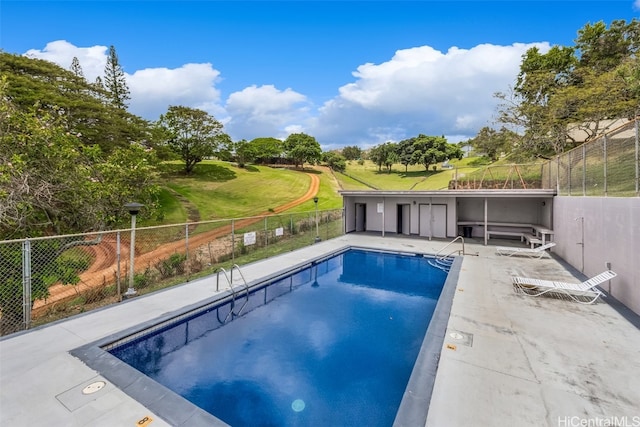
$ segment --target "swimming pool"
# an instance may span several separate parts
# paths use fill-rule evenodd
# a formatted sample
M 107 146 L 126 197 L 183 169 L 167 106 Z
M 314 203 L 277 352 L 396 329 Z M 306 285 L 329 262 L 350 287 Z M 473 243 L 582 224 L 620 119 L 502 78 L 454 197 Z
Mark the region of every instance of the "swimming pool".
M 404 394 L 417 357 L 427 341 L 424 337 L 447 274 L 430 266 L 426 257 L 406 254 L 349 250 L 310 263 L 284 275 L 253 286 L 245 306 L 242 295 L 236 295 L 236 313 L 243 306 L 239 318 L 229 314 L 234 310 L 229 299 L 164 321 L 150 333 L 134 334 L 101 346 L 119 359 L 218 418 L 232 425 L 389 425 L 393 423 Z

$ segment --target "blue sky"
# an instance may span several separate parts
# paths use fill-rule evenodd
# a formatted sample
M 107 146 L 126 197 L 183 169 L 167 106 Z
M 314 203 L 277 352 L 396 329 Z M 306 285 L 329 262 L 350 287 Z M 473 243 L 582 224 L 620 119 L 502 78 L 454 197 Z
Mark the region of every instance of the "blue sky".
M 184 105 L 205 110 L 225 124 L 225 130 L 235 140 L 269 136 L 285 139 L 290 133 L 304 132 L 317 138 L 324 150 L 349 145 L 370 146 L 424 134 L 446 136 L 451 143 L 473 137 L 482 126 L 493 126 L 497 102 L 492 94 L 509 90 L 517 75 L 522 54 L 535 45 L 543 51 L 554 45 L 572 46 L 579 29 L 592 22 L 640 18 L 640 0 L 576 1 L 286 1 L 282 2 L 264 1 L 56 1 L 2 0 L 0 7 L 0 47 L 3 51 L 47 59 L 68 69 L 74 56 L 78 58 L 86 77 L 91 81 L 103 73 L 108 47 L 114 44 L 131 90 L 130 112 L 154 121 L 172 105 Z

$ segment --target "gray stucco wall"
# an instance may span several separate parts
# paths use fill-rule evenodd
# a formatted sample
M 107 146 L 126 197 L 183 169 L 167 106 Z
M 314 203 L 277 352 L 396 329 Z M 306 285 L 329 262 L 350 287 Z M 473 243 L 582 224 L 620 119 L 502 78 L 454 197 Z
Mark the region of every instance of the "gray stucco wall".
M 606 263 L 611 262 L 611 269 L 619 275 L 611 282 L 611 294 L 636 313 L 640 315 L 640 198 L 592 197 L 576 197 L 556 196 L 554 200 L 553 226 L 557 245 L 553 251 L 577 269 L 590 277 L 606 270 Z M 608 283 L 602 286 L 608 292 Z
M 552 219 L 552 198 L 532 199 L 523 198 L 516 201 L 512 198 L 493 198 L 489 199 L 487 208 L 489 221 L 498 222 L 511 222 L 535 224 L 543 225 L 549 228 L 553 228 Z M 463 221 L 467 221 L 472 220 L 476 221 L 484 219 L 484 198 L 461 198 L 458 202 L 458 220 Z
M 367 231 L 378 231 L 382 232 L 384 218 L 384 227 L 385 233 L 395 233 L 397 230 L 397 205 L 409 205 L 410 213 L 410 229 L 408 234 L 419 235 L 420 205 L 431 203 L 447 206 L 447 216 L 446 221 L 447 237 L 453 237 L 457 235 L 456 216 L 456 206 L 454 197 L 390 197 L 368 196 L 350 197 L 346 195 L 343 199 L 343 204 L 346 210 L 345 225 L 346 232 L 350 232 L 355 230 L 355 204 L 362 203 L 366 204 L 366 227 Z M 377 209 L 378 203 L 383 203 L 385 210 L 384 216 Z

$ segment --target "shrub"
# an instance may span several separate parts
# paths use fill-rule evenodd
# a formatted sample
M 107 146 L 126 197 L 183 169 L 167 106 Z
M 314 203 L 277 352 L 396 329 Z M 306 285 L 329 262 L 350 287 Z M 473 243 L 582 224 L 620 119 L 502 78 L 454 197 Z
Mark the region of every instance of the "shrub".
M 134 275 L 134 288 L 137 289 L 141 289 L 146 287 L 150 285 L 152 281 L 152 272 L 151 270 L 148 266 L 143 273 L 138 273 Z
M 159 273 L 161 278 L 168 278 L 177 275 L 185 273 L 185 262 L 187 258 L 186 254 L 173 253 L 169 258 L 162 260 L 158 261 L 155 266 Z

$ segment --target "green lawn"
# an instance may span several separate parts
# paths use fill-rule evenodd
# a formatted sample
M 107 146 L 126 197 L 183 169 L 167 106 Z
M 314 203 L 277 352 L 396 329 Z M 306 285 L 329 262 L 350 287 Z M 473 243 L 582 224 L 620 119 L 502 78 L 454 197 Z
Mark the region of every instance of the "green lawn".
M 215 161 L 204 161 L 196 166 L 195 176 L 187 176 L 177 173 L 170 174 L 167 178 L 167 187 L 186 198 L 196 207 L 200 214 L 200 220 L 207 220 L 223 218 L 235 218 L 249 216 L 268 211 L 293 200 L 305 193 L 309 185 L 310 179 L 306 174 L 286 169 L 278 169 L 261 166 L 250 166 L 246 168 L 239 168 L 232 163 Z
M 151 226 L 152 225 L 159 225 L 164 223 L 169 224 L 186 222 L 188 213 L 186 206 L 183 205 L 176 194 L 168 188 L 165 187 L 160 190 L 158 201 L 160 208 L 154 221 L 152 220 L 148 220 L 144 221 L 145 225 Z
M 307 169 L 306 172 L 315 173 L 320 177 L 320 188 L 317 195 L 318 199 L 318 209 L 323 210 L 338 209 L 342 208 L 342 198 L 338 192 L 340 189 L 338 183 L 328 169 L 324 167 L 316 167 L 313 169 Z M 288 212 L 303 212 L 315 210 L 315 206 L 314 201 L 310 200 L 287 211 Z
M 350 161 L 344 174 L 335 174 L 346 190 L 369 190 L 377 188 L 383 190 L 438 190 L 448 188 L 449 181 L 455 176 L 455 169 L 442 169 L 440 162 L 436 167 L 436 171 L 431 170 L 426 171 L 423 165 L 412 165 L 405 169 L 404 165 L 394 165 L 389 172 L 383 168 L 380 172 L 377 165 L 370 161 L 364 161 L 363 165 L 355 161 Z M 453 167 L 457 168 L 458 176 L 470 174 L 485 166 L 473 166 L 472 164 L 478 161 L 478 158 L 473 157 L 460 160 L 453 160 L 449 162 Z
M 351 177 L 339 172 L 335 172 L 335 175 L 344 190 L 370 190 L 373 189 L 369 186 Z
M 286 168 L 276 168 L 250 165 L 245 168 L 239 168 L 234 163 L 208 160 L 196 165 L 194 173 L 188 177 L 183 174 L 181 162 L 166 163 L 166 171 L 163 176 L 164 184 L 159 199 L 162 208 L 156 218 L 142 222 L 141 226 L 213 220 L 246 217 L 272 211 L 277 207 L 292 201 L 305 194 L 310 184 L 309 172 L 320 177 L 318 210 L 325 210 L 342 208 L 342 199 L 339 193 L 340 189 L 351 190 L 436 190 L 447 189 L 451 179 L 504 179 L 508 177 L 519 179 L 510 165 L 486 167 L 475 157 L 450 161 L 454 169 L 443 169 L 439 163 L 436 170 L 425 171 L 423 166 L 415 165 L 408 167 L 406 171 L 403 165 L 394 165 L 390 171 L 379 171 L 377 166 L 369 161 L 362 162 L 348 161 L 345 173 L 333 173 L 326 167 L 309 167 L 303 172 Z M 310 200 L 289 210 L 294 213 L 314 211 L 316 205 Z M 518 168 L 524 178 L 539 174 L 539 166 Z
M 475 166 L 474 163 L 478 162 L 478 157 L 469 157 L 458 160 L 454 160 L 449 162 L 453 167 L 453 169 L 438 170 L 439 172 L 431 175 L 419 183 L 414 188 L 414 190 L 439 190 L 448 189 L 449 181 L 457 178 L 459 179 L 486 167 L 485 165 Z
M 303 172 L 286 168 L 276 168 L 250 165 L 246 168 L 239 168 L 234 163 L 208 160 L 196 165 L 193 175 L 185 176 L 182 172 L 182 164 L 175 162 L 168 163 L 161 182 L 162 187 L 159 197 L 161 208 L 155 218 L 140 221 L 140 226 L 182 223 L 189 221 L 204 221 L 208 220 L 246 217 L 268 212 L 305 194 L 311 181 L 307 173 L 317 174 L 320 178 L 319 202 L 318 206 L 319 210 L 342 208 L 342 199 L 338 193 L 339 187 L 332 174 L 325 168 L 307 169 Z M 302 212 L 315 210 L 314 201 L 309 201 L 289 210 L 291 212 Z
M 426 177 L 436 172 L 431 171 L 426 172 L 423 166 L 412 165 L 408 167 L 406 171 L 404 165 L 393 165 L 390 171 L 385 169 L 379 170 L 377 165 L 367 159 L 363 164 L 353 161 L 348 162 L 345 175 L 362 183 L 368 184 L 370 189 L 377 188 L 387 190 L 408 190 Z

